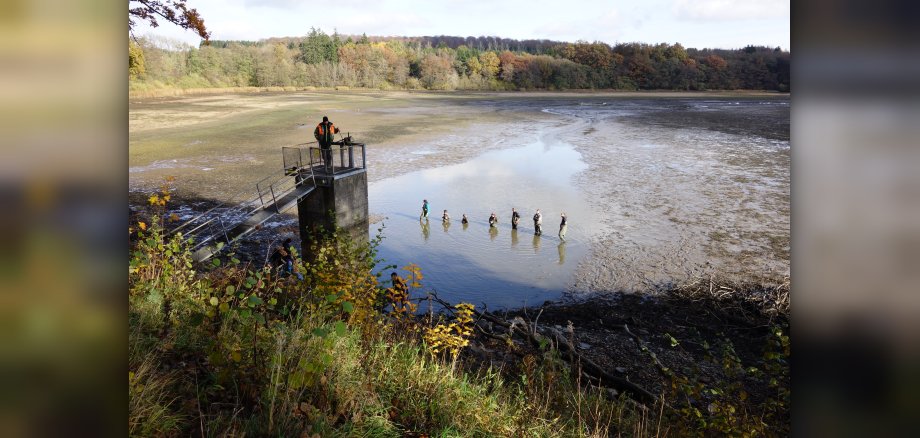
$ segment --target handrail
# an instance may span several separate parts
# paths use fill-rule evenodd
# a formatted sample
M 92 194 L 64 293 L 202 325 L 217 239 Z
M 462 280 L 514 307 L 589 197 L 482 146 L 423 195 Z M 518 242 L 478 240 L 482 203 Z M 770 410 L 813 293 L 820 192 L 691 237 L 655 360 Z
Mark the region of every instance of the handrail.
M 257 196 L 235 205 L 229 205 L 228 201 L 224 201 L 186 221 L 167 233 L 171 235 L 184 230 L 184 238 L 202 237 L 192 246 L 193 251 L 202 248 L 220 236 L 229 244 L 239 236 L 230 237 L 230 232 L 235 228 L 244 223 L 259 211 L 273 206 L 276 214 L 281 212 L 279 201 L 292 192 L 309 181 L 312 186 L 316 187 L 316 179 L 312 166 L 306 167 L 301 158 L 299 167 L 291 169 L 284 169 L 273 172 L 259 180 L 256 184 Z M 241 198 L 251 191 L 243 191 L 230 199 L 237 199 Z M 266 205 L 264 196 L 269 194 L 273 197 L 270 205 Z M 304 150 L 298 147 L 300 155 Z M 230 219 L 229 223 L 224 221 Z

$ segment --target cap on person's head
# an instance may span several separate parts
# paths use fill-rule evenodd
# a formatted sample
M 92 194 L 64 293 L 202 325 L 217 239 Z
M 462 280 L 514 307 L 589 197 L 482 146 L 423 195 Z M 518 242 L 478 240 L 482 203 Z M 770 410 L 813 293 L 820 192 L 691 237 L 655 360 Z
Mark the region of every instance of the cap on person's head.
M 396 272 L 395 271 L 391 273 L 391 276 L 398 276 Z
M 328 122 L 328 118 L 327 116 L 323 116 L 323 122 Z

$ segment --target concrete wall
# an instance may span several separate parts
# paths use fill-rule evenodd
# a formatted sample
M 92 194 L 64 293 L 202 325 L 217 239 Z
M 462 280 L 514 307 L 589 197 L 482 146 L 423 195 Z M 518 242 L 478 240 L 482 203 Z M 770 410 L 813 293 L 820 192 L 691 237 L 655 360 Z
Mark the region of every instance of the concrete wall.
M 368 199 L 367 172 L 360 172 L 335 179 L 328 185 L 318 184 L 318 188 L 298 203 L 298 210 L 302 247 L 305 253 L 309 247 L 309 237 L 314 230 L 324 229 L 331 231 L 337 225 L 356 239 L 366 240 L 368 236 Z

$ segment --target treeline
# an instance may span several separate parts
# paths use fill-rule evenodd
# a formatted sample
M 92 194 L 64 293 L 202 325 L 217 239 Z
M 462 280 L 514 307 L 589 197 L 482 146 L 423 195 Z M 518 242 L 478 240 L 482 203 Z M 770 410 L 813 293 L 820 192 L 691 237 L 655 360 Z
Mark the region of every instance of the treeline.
M 300 38 L 274 38 L 258 41 L 214 41 L 196 48 L 142 38 L 129 43 L 129 76 L 132 89 L 166 88 L 257 87 L 355 87 L 377 89 L 484 90 L 581 89 L 670 90 L 744 89 L 790 91 L 790 53 L 776 48 L 751 46 L 737 50 L 707 49 L 688 49 L 678 44 L 623 43 L 612 46 L 599 42 L 562 43 L 545 40 L 514 40 L 491 37 L 379 37 L 330 35 L 313 28 L 307 36 Z

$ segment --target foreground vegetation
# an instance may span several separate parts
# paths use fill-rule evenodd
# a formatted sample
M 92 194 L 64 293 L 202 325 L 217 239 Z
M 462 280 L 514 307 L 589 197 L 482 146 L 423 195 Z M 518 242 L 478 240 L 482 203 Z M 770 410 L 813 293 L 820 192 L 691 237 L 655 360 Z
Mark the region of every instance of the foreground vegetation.
M 737 89 L 790 91 L 790 53 L 776 48 L 750 46 L 737 50 L 683 48 L 680 44 L 660 44 L 624 43 L 611 46 L 601 42 L 563 43 L 543 40 L 521 41 L 495 38 L 421 37 L 339 37 L 314 29 L 303 38 L 276 38 L 259 41 L 208 41 L 197 48 L 143 38 L 129 41 L 129 72 L 131 93 L 142 95 L 156 90 L 240 87 L 322 87 L 327 88 L 356 87 L 373 89 L 486 90 L 548 89 L 699 90 L 732 90 Z
M 541 345 L 536 352 L 526 354 L 518 365 L 502 369 L 468 366 L 462 353 L 474 336 L 473 305 L 459 303 L 449 315 L 431 319 L 417 316 L 405 290 L 383 287 L 374 271 L 377 240 L 361 244 L 334 233 L 314 240 L 309 261 L 297 256 L 295 270 L 304 275 L 304 280 L 240 261 L 231 253 L 198 267 L 191 262 L 187 244 L 178 236 L 166 237 L 157 215 L 133 225 L 133 241 L 129 269 L 129 428 L 131 435 L 274 436 L 515 436 L 706 435 L 714 432 L 737 435 L 768 435 L 788 431 L 788 353 L 788 339 L 779 328 L 766 342 L 766 367 L 743 367 L 728 342 L 712 353 L 714 363 L 722 363 L 727 373 L 759 373 L 761 377 L 777 379 L 778 390 L 753 405 L 740 384 L 703 385 L 674 370 L 658 367 L 671 378 L 671 387 L 659 399 L 644 405 L 583 380 L 581 372 L 550 345 Z M 408 288 L 421 288 L 419 269 L 409 265 L 406 281 Z M 170 198 L 150 197 L 160 208 Z

